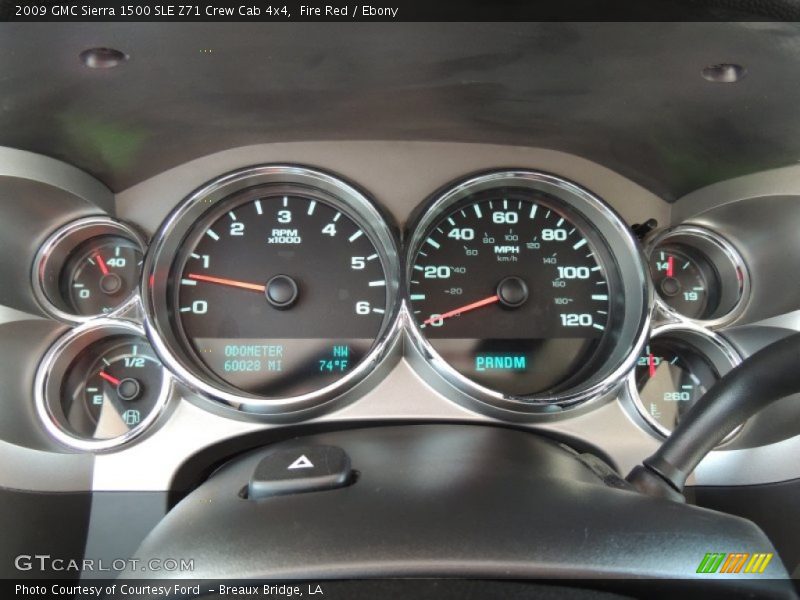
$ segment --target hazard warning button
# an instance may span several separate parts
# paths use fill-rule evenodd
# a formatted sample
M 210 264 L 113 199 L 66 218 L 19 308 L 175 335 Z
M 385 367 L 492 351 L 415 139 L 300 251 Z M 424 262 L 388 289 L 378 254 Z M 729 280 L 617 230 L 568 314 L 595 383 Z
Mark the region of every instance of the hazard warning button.
M 248 498 L 256 500 L 271 496 L 319 491 L 346 486 L 351 482 L 352 472 L 349 457 L 342 449 L 334 446 L 315 445 L 313 446 L 299 446 L 288 449 L 275 450 L 266 455 L 257 465 L 248 486 Z

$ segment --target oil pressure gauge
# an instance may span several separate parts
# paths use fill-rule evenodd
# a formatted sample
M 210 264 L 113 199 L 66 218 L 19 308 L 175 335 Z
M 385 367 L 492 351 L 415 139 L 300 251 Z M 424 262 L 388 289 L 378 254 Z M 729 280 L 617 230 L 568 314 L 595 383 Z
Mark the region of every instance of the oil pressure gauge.
M 50 315 L 66 322 L 77 323 L 99 316 L 120 314 L 132 307 L 136 300 L 145 244 L 139 233 L 127 224 L 102 216 L 83 218 L 69 223 L 54 233 L 38 252 L 32 271 L 34 295 L 42 309 Z

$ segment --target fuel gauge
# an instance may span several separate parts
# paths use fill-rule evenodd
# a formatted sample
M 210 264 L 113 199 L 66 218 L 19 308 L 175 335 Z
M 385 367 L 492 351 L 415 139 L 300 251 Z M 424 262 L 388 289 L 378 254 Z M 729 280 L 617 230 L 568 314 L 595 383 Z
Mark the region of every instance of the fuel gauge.
M 120 336 L 105 340 L 89 348 L 75 361 L 64 384 L 62 400 L 68 407 L 65 412 L 73 428 L 82 435 L 94 439 L 108 439 L 124 435 L 140 424 L 154 409 L 158 401 L 163 381 L 163 368 L 148 345 L 139 338 L 131 336 Z
M 60 441 L 69 446 L 85 450 L 99 450 L 108 449 L 126 442 L 144 432 L 156 419 L 166 403 L 171 385 L 171 379 L 137 326 L 115 322 L 103 321 L 71 331 L 59 341 L 44 358 L 37 377 L 37 408 L 48 430 Z

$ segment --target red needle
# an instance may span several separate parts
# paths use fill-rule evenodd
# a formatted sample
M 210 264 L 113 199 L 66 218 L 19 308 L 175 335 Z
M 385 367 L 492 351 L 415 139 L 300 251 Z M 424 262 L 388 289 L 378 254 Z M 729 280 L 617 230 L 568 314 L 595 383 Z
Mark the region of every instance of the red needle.
M 210 276 L 194 274 L 187 274 L 187 278 L 194 280 L 201 281 L 234 287 L 244 289 L 263 292 L 265 291 L 265 285 L 261 284 L 256 284 L 234 280 Z
M 99 267 L 103 275 L 108 275 L 109 271 L 106 264 L 104 260 L 99 253 L 95 255 L 95 259 L 97 260 Z
M 103 371 L 99 371 L 99 376 L 114 385 L 119 385 L 122 381 L 114 377 Z
M 422 325 L 427 325 L 435 321 L 442 320 L 488 305 L 498 302 L 500 299 L 497 294 L 458 308 L 447 312 L 438 316 L 432 316 L 424 321 Z
M 656 369 L 655 365 L 654 356 L 652 353 L 648 354 L 649 375 L 652 379 L 656 374 Z
M 670 256 L 668 258 L 668 264 L 667 271 L 666 273 L 667 277 L 673 277 L 674 267 L 674 257 Z

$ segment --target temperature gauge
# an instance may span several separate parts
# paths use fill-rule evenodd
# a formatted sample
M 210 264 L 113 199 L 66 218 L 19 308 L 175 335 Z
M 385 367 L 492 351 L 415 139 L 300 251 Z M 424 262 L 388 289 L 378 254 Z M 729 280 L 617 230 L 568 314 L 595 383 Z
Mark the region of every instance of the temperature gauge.
M 632 378 L 632 390 L 638 410 L 654 429 L 666 436 L 672 432 L 684 414 L 705 394 L 712 388 L 725 372 L 729 371 L 739 360 L 732 348 L 721 337 L 699 330 L 666 326 L 657 330 L 637 362 Z
M 66 335 L 46 356 L 40 368 L 41 392 L 40 412 L 53 435 L 68 445 L 84 449 L 106 449 L 120 444 L 141 433 L 156 418 L 166 402 L 170 386 L 169 378 L 151 347 L 134 325 L 105 323 L 99 327 L 80 328 Z

